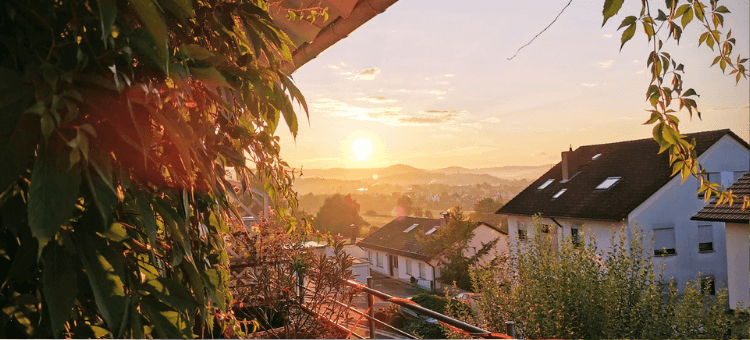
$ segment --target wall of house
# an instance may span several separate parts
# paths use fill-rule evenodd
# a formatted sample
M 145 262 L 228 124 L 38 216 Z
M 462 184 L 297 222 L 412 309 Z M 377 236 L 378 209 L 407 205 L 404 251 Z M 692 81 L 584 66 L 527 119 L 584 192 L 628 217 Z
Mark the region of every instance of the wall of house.
M 371 271 L 374 271 L 385 275 L 389 275 L 388 270 L 387 254 L 385 252 L 374 250 L 369 250 L 370 258 L 369 256 L 370 267 Z M 381 260 L 380 264 L 377 260 L 379 256 Z
M 540 223 L 548 225 L 552 228 L 556 228 L 556 232 L 558 240 L 558 245 L 562 245 L 563 241 L 572 238 L 572 228 L 578 228 L 581 236 L 581 240 L 587 240 L 592 236 L 596 241 L 597 249 L 612 249 L 611 236 L 619 231 L 626 224 L 623 222 L 616 222 L 589 220 L 566 218 L 554 218 L 562 227 L 562 228 L 549 218 L 540 217 Z M 535 232 L 533 218 L 528 216 L 508 216 L 509 243 L 510 248 L 517 247 L 523 247 L 526 241 L 518 242 L 518 232 L 519 228 L 527 230 L 527 239 L 531 239 Z
M 501 238 L 500 239 L 492 250 L 484 257 L 479 260 L 479 265 L 483 265 L 502 254 L 507 254 L 509 249 L 508 246 L 508 235 L 503 234 L 485 225 L 480 225 L 474 229 L 473 235 L 467 244 L 467 248 L 464 252 L 464 256 L 474 256 L 476 252 L 482 249 L 483 245 L 488 243 L 497 238 Z
M 406 281 L 410 281 L 411 277 L 418 279 L 418 285 L 429 290 L 431 286 L 430 282 L 434 280 L 433 268 L 427 262 L 407 257 L 399 256 L 398 259 L 398 278 Z M 419 276 L 419 264 L 422 264 L 424 272 L 423 276 Z M 411 272 L 407 274 L 407 267 L 410 267 Z M 411 265 L 407 266 L 407 261 Z
M 629 214 L 628 219 L 630 224 L 636 223 L 649 233 L 653 232 L 654 228 L 674 227 L 676 254 L 664 256 L 653 256 L 653 248 L 650 253 L 657 267 L 663 264 L 665 278 L 674 277 L 678 284 L 679 290 L 683 292 L 686 282 L 695 279 L 699 272 L 703 275 L 709 275 L 714 277 L 717 289 L 721 286 L 726 286 L 728 278 L 727 249 L 727 241 L 724 223 L 714 222 L 693 221 L 689 219 L 706 204 L 696 194 L 700 182 L 690 176 L 683 184 L 679 175 L 669 182 Z M 700 156 L 699 160 L 708 172 L 735 171 L 747 171 L 750 167 L 750 152 L 731 137 L 725 136 Z M 698 225 L 712 225 L 713 251 L 699 252 Z M 749 276 L 745 270 L 744 277 Z
M 727 252 L 728 274 L 728 282 L 727 286 L 729 293 L 729 298 L 730 308 L 736 309 L 740 300 L 745 308 L 750 304 L 750 233 L 747 223 L 726 223 L 726 238 L 727 244 L 726 248 L 732 250 Z

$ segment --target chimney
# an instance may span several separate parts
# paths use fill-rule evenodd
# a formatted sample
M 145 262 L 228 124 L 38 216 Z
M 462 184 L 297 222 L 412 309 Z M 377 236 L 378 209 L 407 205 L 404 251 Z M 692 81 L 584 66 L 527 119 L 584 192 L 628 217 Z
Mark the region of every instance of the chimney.
M 573 176 L 577 173 L 581 165 L 580 159 L 580 155 L 576 156 L 572 149 L 572 144 L 568 151 L 564 151 L 561 153 L 562 163 L 561 161 L 562 173 L 562 180 L 567 181 Z
M 450 220 L 450 213 L 446 212 L 442 212 L 440 213 L 441 217 L 440 222 L 440 226 L 444 226 L 447 225 Z

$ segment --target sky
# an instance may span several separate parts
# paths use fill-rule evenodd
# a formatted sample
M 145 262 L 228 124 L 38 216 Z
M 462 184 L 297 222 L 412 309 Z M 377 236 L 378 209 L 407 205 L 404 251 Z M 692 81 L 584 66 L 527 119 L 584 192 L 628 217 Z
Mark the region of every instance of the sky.
M 294 168 L 366 168 L 405 164 L 424 169 L 436 169 L 451 166 L 471 168 L 522 165 L 542 165 L 560 162 L 560 152 L 581 146 L 651 137 L 652 126 L 641 125 L 649 118 L 645 96 L 650 78 L 645 61 L 651 49 L 641 28 L 620 52 L 619 24 L 626 15 L 638 15 L 641 1 L 627 0 L 620 13 L 602 27 L 602 1 L 574 0 L 556 22 L 511 60 L 507 60 L 551 22 L 569 0 L 519 1 L 480 1 L 400 0 L 294 73 L 292 77 L 305 96 L 310 110 L 309 122 L 301 112 L 297 140 L 280 128 L 282 157 Z M 709 67 L 715 55 L 705 44 L 698 47 L 699 27 L 692 25 L 685 30 L 679 47 L 671 40 L 663 48 L 685 66 L 684 87 L 696 89 L 703 120 L 689 117 L 686 110 L 678 114 L 682 133 L 728 128 L 747 141 L 750 117 L 748 80 L 735 84 L 734 78 L 723 75 L 718 66 Z M 733 27 L 732 36 L 738 41 L 733 53 L 750 56 L 748 1 L 721 1 L 733 12 L 725 18 L 725 31 Z

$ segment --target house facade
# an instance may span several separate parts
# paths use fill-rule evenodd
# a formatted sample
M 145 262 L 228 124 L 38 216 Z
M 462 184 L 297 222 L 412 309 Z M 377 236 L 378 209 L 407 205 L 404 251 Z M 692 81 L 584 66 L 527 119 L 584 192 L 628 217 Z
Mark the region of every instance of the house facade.
M 717 206 L 715 198 L 690 219 L 700 222 L 698 240 L 705 250 L 715 243 L 710 234 L 699 234 L 705 227 L 717 222 L 725 223 L 725 248 L 729 250 L 726 254 L 727 268 L 727 287 L 729 294 L 729 300 L 730 308 L 736 309 L 741 301 L 746 308 L 750 300 L 750 280 L 748 273 L 750 273 L 750 207 L 743 209 L 742 201 L 736 201 L 731 205 L 727 203 Z M 744 175 L 728 188 L 732 192 L 740 197 L 750 195 L 750 172 Z
M 443 287 L 437 280 L 440 275 L 439 259 L 428 256 L 428 251 L 417 241 L 417 237 L 428 237 L 442 227 L 447 227 L 448 215 L 440 218 L 423 218 L 402 216 L 398 217 L 357 243 L 365 252 L 370 264 L 370 270 L 398 279 L 409 282 L 413 276 L 419 286 L 429 290 L 438 290 Z M 478 223 L 474 230 L 473 237 L 469 240 L 465 255 L 472 256 L 484 245 L 500 237 L 500 239 L 490 253 L 478 261 L 482 264 L 508 250 L 507 240 L 507 234 L 489 223 Z
M 700 271 L 703 280 L 718 287 L 727 285 L 731 271 L 739 270 L 730 266 L 728 255 L 742 250 L 738 246 L 727 242 L 727 230 L 724 222 L 699 222 L 690 218 L 705 206 L 704 200 L 696 195 L 699 184 L 695 178 L 688 178 L 683 184 L 679 175 L 672 177 L 668 153 L 658 154 L 659 145 L 650 139 L 586 146 L 562 153 L 562 161 L 555 166 L 500 209 L 497 213 L 507 215 L 510 245 L 521 245 L 534 233 L 533 216 L 538 214 L 544 230 L 557 235 L 558 247 L 566 239 L 579 240 L 585 231 L 586 236 L 595 235 L 598 249 L 611 249 L 610 239 L 621 227 L 635 225 L 652 237 L 653 248 L 648 251 L 657 268 L 663 265 L 665 278 L 674 278 L 682 292 L 686 282 L 695 279 Z M 719 130 L 686 135 L 688 141 L 695 139 L 698 159 L 708 172 L 711 180 L 728 186 L 750 169 L 750 145 L 729 130 Z M 744 273 L 733 273 L 747 278 L 748 273 L 746 269 Z

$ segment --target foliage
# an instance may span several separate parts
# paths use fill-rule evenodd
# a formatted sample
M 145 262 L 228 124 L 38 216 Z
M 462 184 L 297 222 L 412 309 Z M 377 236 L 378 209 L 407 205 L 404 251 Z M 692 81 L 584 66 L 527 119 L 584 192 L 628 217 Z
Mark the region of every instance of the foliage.
M 359 204 L 352 199 L 350 195 L 345 196 L 337 194 L 330 197 L 326 198 L 315 219 L 314 224 L 320 231 L 335 234 L 339 233 L 345 236 L 351 236 L 351 225 L 355 225 L 355 231 L 358 235 L 361 227 L 367 225 L 359 214 Z
M 454 284 L 464 290 L 473 290 L 469 270 L 478 264 L 480 260 L 486 256 L 493 250 L 499 239 L 491 240 L 483 245 L 475 254 L 469 253 L 468 243 L 473 236 L 477 223 L 466 219 L 461 208 L 457 206 L 449 211 L 450 221 L 443 227 L 438 228 L 436 232 L 429 236 L 417 235 L 417 241 L 422 244 L 422 249 L 427 249 L 428 256 L 439 259 L 440 275 L 437 279 L 442 283 L 450 285 Z
M 473 207 L 475 216 L 476 215 L 489 214 L 493 214 L 503 206 L 503 203 L 499 201 L 496 201 L 492 198 L 485 198 L 476 202 Z
M 748 58 L 742 58 L 739 54 L 733 59 L 733 51 L 736 41 L 730 29 L 724 33 L 724 16 L 730 12 L 728 8 L 718 4 L 718 0 L 701 1 L 691 0 L 681 5 L 678 0 L 666 0 L 664 9 L 658 8 L 650 1 L 644 1 L 639 15 L 625 16 L 618 29 L 625 29 L 621 37 L 621 47 L 634 36 L 637 26 L 641 26 L 651 45 L 651 50 L 646 63 L 650 67 L 651 79 L 645 95 L 651 106 L 649 119 L 644 124 L 654 124 L 653 139 L 660 144 L 660 153 L 668 151 L 673 175 L 679 173 L 683 182 L 691 175 L 700 181 L 699 193 L 705 193 L 704 199 L 707 203 L 712 195 L 718 197 L 717 206 L 727 202 L 731 206 L 735 200 L 742 199 L 742 209 L 750 207 L 750 197 L 746 196 L 739 197 L 716 183 L 709 183 L 707 172 L 698 161 L 695 149 L 695 140 L 689 141 L 680 135 L 679 126 L 680 119 L 673 114 L 686 108 L 691 119 L 694 112 L 700 120 L 701 116 L 696 100 L 698 93 L 692 88 L 685 89 L 682 79 L 685 67 L 663 48 L 671 38 L 679 44 L 683 32 L 691 23 L 699 26 L 703 31 L 698 40 L 698 46 L 704 45 L 717 53 L 710 66 L 718 65 L 722 72 L 730 70 L 729 75 L 733 75 L 737 84 L 741 78 L 748 79 Z M 604 24 L 618 12 L 623 4 L 623 0 L 605 0 L 603 10 Z M 667 30 L 659 36 L 662 28 Z M 667 82 L 671 75 L 671 82 Z
M 0 297 L 3 316 L 0 333 L 4 337 L 157 337 L 168 338 L 221 336 L 230 319 L 221 318 L 232 307 L 232 296 L 227 288 L 228 268 L 223 235 L 229 232 L 229 219 L 237 215 L 232 203 L 234 193 L 224 176 L 227 167 L 235 167 L 243 190 L 249 189 L 251 179 L 265 184 L 264 190 L 276 201 L 296 202 L 289 187 L 294 176 L 279 157 L 279 139 L 274 135 L 282 116 L 293 135 L 297 132 L 297 118 L 292 105 L 295 100 L 306 110 L 305 100 L 281 66 L 291 61 L 289 38 L 274 26 L 264 1 L 104 0 L 65 0 L 59 1 L 9 0 L 0 11 L 0 165 L 0 236 L 4 277 Z M 298 222 L 288 217 L 282 222 L 293 229 Z M 280 218 L 287 214 L 284 206 L 275 211 Z M 255 164 L 254 172 L 245 166 L 248 161 Z
M 396 203 L 396 209 L 398 209 L 400 213 L 402 213 L 407 216 L 411 216 L 413 214 L 414 210 L 414 204 L 410 196 L 405 194 L 403 196 L 399 197 Z
M 479 293 L 477 304 L 483 325 L 490 331 L 504 332 L 504 321 L 515 320 L 518 337 L 544 338 L 720 338 L 733 324 L 742 322 L 740 311 L 725 312 L 728 298 L 726 289 L 719 290 L 716 297 L 701 295 L 699 279 L 689 282 L 681 297 L 673 280 L 666 284 L 666 279 L 657 274 L 649 255 L 645 237 L 636 226 L 621 229 L 617 236 L 612 239 L 612 250 L 598 251 L 593 237 L 577 246 L 569 239 L 565 240 L 559 252 L 552 249 L 553 235 L 541 232 L 542 225 L 537 222 L 533 237 L 513 253 L 505 262 L 499 261 L 493 266 L 472 272 L 473 281 Z M 732 336 L 748 336 L 739 333 Z

